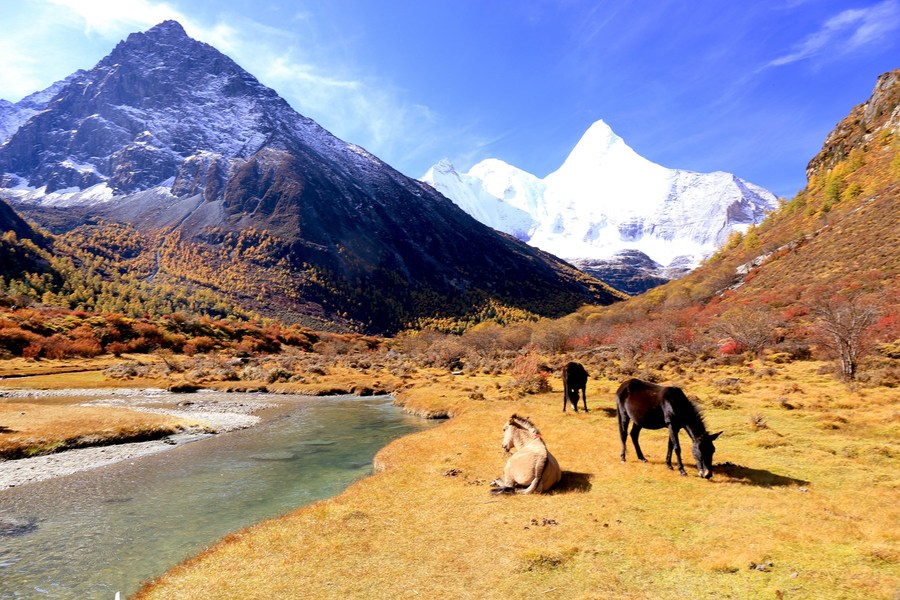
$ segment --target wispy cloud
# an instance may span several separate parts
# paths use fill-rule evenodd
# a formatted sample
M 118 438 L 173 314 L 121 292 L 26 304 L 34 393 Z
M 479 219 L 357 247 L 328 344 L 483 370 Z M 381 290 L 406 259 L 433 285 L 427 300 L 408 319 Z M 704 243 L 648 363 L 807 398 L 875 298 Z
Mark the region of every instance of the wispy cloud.
M 96 0 L 89 2 L 78 0 L 49 0 L 50 4 L 64 10 L 59 13 L 60 17 L 78 20 L 84 27 L 87 33 L 98 34 L 104 37 L 119 36 L 123 29 L 144 28 L 168 19 L 186 20 L 185 15 L 167 3 L 144 0 Z
M 777 67 L 816 57 L 820 57 L 827 53 L 831 56 L 840 56 L 880 42 L 892 35 L 900 28 L 900 0 L 886 0 L 880 3 L 867 8 L 845 10 L 826 20 L 822 27 L 808 36 L 787 53 L 770 61 L 765 67 Z

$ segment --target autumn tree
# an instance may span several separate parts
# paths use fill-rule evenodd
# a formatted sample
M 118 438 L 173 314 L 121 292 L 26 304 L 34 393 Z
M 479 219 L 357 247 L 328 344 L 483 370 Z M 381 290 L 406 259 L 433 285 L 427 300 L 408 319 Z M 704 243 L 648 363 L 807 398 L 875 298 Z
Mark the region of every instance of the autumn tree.
M 815 318 L 821 343 L 836 356 L 840 364 L 842 377 L 849 381 L 855 380 L 860 361 L 871 348 L 874 337 L 873 330 L 881 311 L 877 303 L 868 299 L 857 291 L 820 298 L 811 306 L 811 313 Z
M 745 349 L 754 353 L 758 358 L 762 358 L 764 349 L 775 340 L 777 329 L 781 324 L 781 317 L 768 307 L 761 305 L 754 306 L 742 306 L 730 310 L 721 315 L 711 327 L 712 331 L 721 335 L 726 336 Z

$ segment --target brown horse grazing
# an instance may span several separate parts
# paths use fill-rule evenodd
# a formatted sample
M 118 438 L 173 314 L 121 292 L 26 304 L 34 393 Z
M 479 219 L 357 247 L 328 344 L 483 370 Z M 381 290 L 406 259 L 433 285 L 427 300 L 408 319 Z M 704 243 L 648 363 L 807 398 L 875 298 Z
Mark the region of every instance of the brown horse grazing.
M 491 482 L 492 494 L 517 492 L 522 494 L 541 493 L 548 490 L 561 479 L 561 468 L 554 456 L 548 451 L 539 431 L 529 419 L 513 414 L 504 427 L 502 447 L 505 452 L 509 452 L 511 447 L 516 447 L 516 452 L 506 463 L 502 477 Z
M 586 386 L 588 378 L 588 373 L 580 363 L 574 362 L 570 362 L 562 368 L 562 375 L 564 391 L 564 395 L 563 412 L 565 412 L 567 403 L 571 402 L 575 412 L 578 412 L 579 389 L 580 390 L 584 405 L 585 412 L 588 412 L 586 401 Z
M 667 428 L 669 432 L 668 448 L 666 458 L 667 468 L 672 469 L 671 456 L 674 448 L 676 454 L 679 472 L 686 475 L 682 462 L 678 431 L 683 428 L 687 431 L 693 442 L 692 450 L 700 476 L 707 479 L 712 477 L 713 456 L 715 449 L 713 442 L 723 433 L 708 434 L 702 416 L 698 407 L 688 399 L 679 387 L 663 386 L 637 379 L 629 379 L 621 384 L 616 393 L 619 430 L 622 444 L 621 461 L 625 462 L 626 443 L 629 421 L 635 421 L 630 434 L 639 461 L 647 462 L 637 441 L 641 429 L 658 429 Z

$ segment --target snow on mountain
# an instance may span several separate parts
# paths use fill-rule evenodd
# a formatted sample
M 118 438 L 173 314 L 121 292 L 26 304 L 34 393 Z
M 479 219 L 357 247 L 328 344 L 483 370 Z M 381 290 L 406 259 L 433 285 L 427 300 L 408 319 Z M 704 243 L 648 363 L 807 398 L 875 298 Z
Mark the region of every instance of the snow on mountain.
M 440 181 L 442 186 L 439 190 L 476 219 L 498 230 L 506 232 L 523 241 L 530 240 L 539 223 L 532 215 L 544 190 L 544 185 L 538 178 L 496 159 L 487 160 L 480 163 L 468 174 L 459 174 L 446 158 L 430 169 L 423 179 L 428 182 Z
M 74 74 L 64 85 L 32 105 L 33 113 L 22 123 L 23 105 L 1 105 L 9 136 L 0 146 L 0 196 L 40 224 L 64 230 L 79 226 L 101 229 L 106 222 L 126 223 L 153 240 L 161 232 L 180 250 L 155 253 L 161 271 L 230 296 L 251 310 L 321 323 L 342 323 L 362 331 L 391 333 L 429 319 L 464 318 L 494 304 L 545 316 L 560 316 L 582 305 L 618 301 L 622 295 L 551 255 L 485 226 L 428 185 L 406 177 L 364 149 L 341 140 L 291 108 L 287 102 L 215 48 L 190 38 L 176 21 L 166 21 L 144 32 L 131 34 L 90 70 Z M 540 182 L 499 162 L 483 167 L 484 197 L 510 187 L 510 198 L 522 204 L 494 202 L 490 216 L 527 236 L 534 224 L 526 211 L 535 207 L 541 195 L 527 188 Z M 230 251 L 231 243 L 246 232 L 258 232 L 263 242 L 258 254 Z M 242 274 L 240 287 L 222 286 L 218 274 L 226 268 Z M 206 257 L 202 270 L 189 266 L 196 256 Z
M 45 89 L 31 94 L 18 102 L 14 103 L 0 99 L 0 145 L 4 142 L 33 116 L 44 110 L 52 98 L 75 77 L 83 73 L 83 71 L 78 71 L 65 79 L 57 82 Z
M 483 223 L 561 257 L 571 260 L 606 260 L 623 251 L 639 251 L 663 266 L 686 263 L 695 266 L 724 242 L 732 231 L 742 230 L 759 221 L 778 204 L 776 197 L 766 190 L 725 172 L 701 173 L 664 168 L 640 156 L 601 120 L 590 127 L 559 169 L 542 179 L 495 159 L 489 159 L 477 164 L 467 173 L 459 174 L 446 159 L 428 171 L 423 179 Z

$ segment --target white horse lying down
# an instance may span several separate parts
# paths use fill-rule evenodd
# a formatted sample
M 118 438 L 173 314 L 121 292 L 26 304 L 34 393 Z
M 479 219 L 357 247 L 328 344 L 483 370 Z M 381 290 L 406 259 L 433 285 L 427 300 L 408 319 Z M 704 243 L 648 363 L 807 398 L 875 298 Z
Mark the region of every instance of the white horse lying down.
M 503 450 L 509 452 L 511 447 L 516 447 L 516 452 L 506 463 L 502 477 L 491 482 L 492 493 L 510 493 L 515 492 L 524 494 L 541 493 L 548 490 L 561 479 L 561 468 L 554 456 L 548 451 L 539 431 L 529 419 L 513 414 L 504 427 Z

